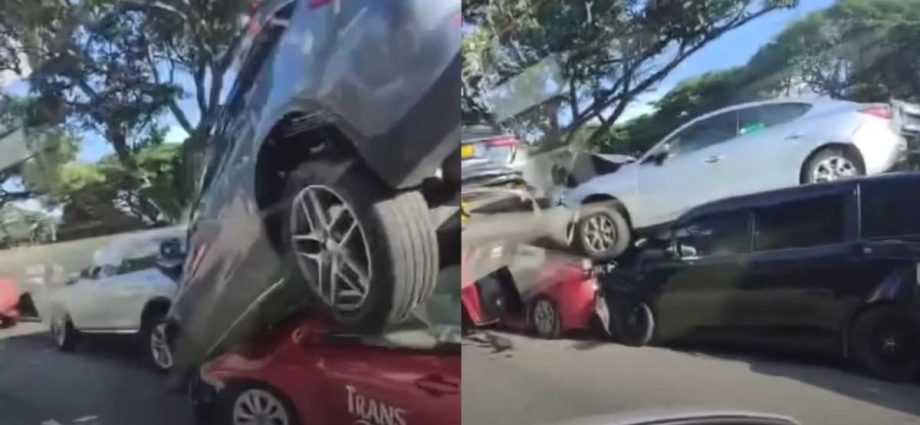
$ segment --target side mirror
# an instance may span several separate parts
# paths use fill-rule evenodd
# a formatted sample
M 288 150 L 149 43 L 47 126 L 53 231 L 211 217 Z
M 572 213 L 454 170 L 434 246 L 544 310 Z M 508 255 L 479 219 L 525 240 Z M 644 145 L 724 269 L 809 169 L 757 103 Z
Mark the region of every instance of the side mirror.
M 160 248 L 160 256 L 166 259 L 178 259 L 182 257 L 182 250 L 181 241 L 177 238 L 172 238 L 161 243 Z

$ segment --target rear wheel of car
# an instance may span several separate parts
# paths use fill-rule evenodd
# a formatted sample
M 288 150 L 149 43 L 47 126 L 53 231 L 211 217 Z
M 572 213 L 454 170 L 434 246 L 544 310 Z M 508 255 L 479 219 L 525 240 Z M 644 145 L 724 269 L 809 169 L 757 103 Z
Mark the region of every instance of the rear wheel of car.
M 405 319 L 412 309 L 429 298 L 435 286 L 439 261 L 436 231 L 430 221 L 428 207 L 422 195 L 418 191 L 396 192 L 387 187 L 361 165 L 349 160 L 318 159 L 304 163 L 289 175 L 286 185 L 287 215 L 283 224 L 283 237 L 288 260 L 321 305 L 343 326 L 355 332 L 377 333 L 387 325 Z
M 656 321 L 653 313 L 650 307 L 644 302 L 636 300 L 628 300 L 630 301 L 618 302 L 612 313 L 614 317 L 611 324 L 614 329 L 615 338 L 621 343 L 628 346 L 645 346 L 653 341 L 656 329 Z
M 614 205 L 584 205 L 580 212 L 580 217 L 572 230 L 571 243 L 578 251 L 594 260 L 607 260 L 616 258 L 627 250 L 631 237 L 630 228 L 622 212 Z
M 141 335 L 142 343 L 146 350 L 146 356 L 151 366 L 158 372 L 164 373 L 170 371 L 174 365 L 174 359 L 167 331 L 168 326 L 164 314 L 159 314 L 150 316 L 143 321 Z
M 75 347 L 76 343 L 79 338 L 79 333 L 74 327 L 69 315 L 65 314 L 59 314 L 52 319 L 50 327 L 50 331 L 56 346 L 62 351 L 72 351 Z
M 879 379 L 890 381 L 912 381 L 920 372 L 920 333 L 909 315 L 894 306 L 880 306 L 864 312 L 858 316 L 853 326 L 851 336 L 851 354 L 857 364 L 869 374 Z
M 300 425 L 301 421 L 291 403 L 277 392 L 262 385 L 253 384 L 231 387 L 227 388 L 223 393 L 218 395 L 216 409 L 217 425 L 260 425 L 264 424 L 279 425 Z
M 804 164 L 800 179 L 803 184 L 828 182 L 865 175 L 865 171 L 862 166 L 858 158 L 855 158 L 853 154 L 843 149 L 830 147 L 819 150 Z
M 548 298 L 540 296 L 532 304 L 528 315 L 530 328 L 541 338 L 554 339 L 561 337 L 562 329 L 561 317 L 556 304 Z

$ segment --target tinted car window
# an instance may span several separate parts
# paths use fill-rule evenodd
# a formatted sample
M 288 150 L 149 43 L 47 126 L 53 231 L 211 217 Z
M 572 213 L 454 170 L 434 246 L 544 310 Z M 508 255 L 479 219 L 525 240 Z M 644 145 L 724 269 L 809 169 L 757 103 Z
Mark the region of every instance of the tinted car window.
M 840 196 L 828 196 L 786 203 L 772 207 L 755 210 L 755 249 L 759 251 L 806 247 L 843 242 L 845 236 L 844 219 L 844 198 Z
M 783 124 L 793 120 L 805 114 L 812 106 L 805 103 L 783 103 L 781 104 L 771 104 L 748 108 L 739 111 L 739 134 L 743 135 L 752 133 L 770 127 Z
M 750 215 L 746 212 L 736 212 L 709 216 L 684 223 L 676 230 L 675 234 L 682 256 L 700 256 L 729 255 L 748 252 L 750 248 Z
M 862 236 L 867 238 L 920 234 L 920 199 L 917 195 L 919 188 L 915 182 L 884 181 L 871 184 L 864 184 L 861 191 L 862 225 Z
M 692 152 L 730 139 L 736 136 L 737 132 L 737 114 L 733 111 L 707 118 L 692 125 L 677 135 L 672 146 L 672 151 L 679 154 Z

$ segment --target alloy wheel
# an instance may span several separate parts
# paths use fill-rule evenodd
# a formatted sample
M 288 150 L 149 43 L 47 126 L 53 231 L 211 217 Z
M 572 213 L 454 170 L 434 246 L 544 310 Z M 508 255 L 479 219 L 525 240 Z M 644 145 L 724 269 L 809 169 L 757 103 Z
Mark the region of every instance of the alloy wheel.
M 552 333 L 556 325 L 556 316 L 552 305 L 547 299 L 540 299 L 535 303 L 533 314 L 534 322 L 537 332 L 541 335 L 548 335 Z
M 910 362 L 915 354 L 917 347 L 917 341 L 911 338 L 911 330 L 900 324 L 890 322 L 881 324 L 876 330 L 874 339 L 876 355 L 887 363 L 896 365 Z
M 289 425 L 291 421 L 287 411 L 280 400 L 270 393 L 266 391 L 258 389 L 252 389 L 244 392 L 237 397 L 233 407 L 232 423 L 235 425 Z
M 856 165 L 846 157 L 834 155 L 826 158 L 817 163 L 812 170 L 812 181 L 816 183 L 823 182 L 829 182 L 847 178 L 857 177 L 858 173 Z
M 602 214 L 598 214 L 588 218 L 583 227 L 582 236 L 585 245 L 589 247 L 596 252 L 603 252 L 611 249 L 614 245 L 616 238 L 616 234 L 615 225 L 612 219 Z
M 156 366 L 163 370 L 171 368 L 173 364 L 173 359 L 166 333 L 166 323 L 159 323 L 151 330 L 150 337 L 150 346 L 152 358 Z
M 372 276 L 371 258 L 365 233 L 353 210 L 342 197 L 329 187 L 317 185 L 304 187 L 294 198 L 290 216 L 291 242 L 299 268 L 320 297 L 333 309 L 343 312 L 349 312 L 358 309 L 367 297 Z

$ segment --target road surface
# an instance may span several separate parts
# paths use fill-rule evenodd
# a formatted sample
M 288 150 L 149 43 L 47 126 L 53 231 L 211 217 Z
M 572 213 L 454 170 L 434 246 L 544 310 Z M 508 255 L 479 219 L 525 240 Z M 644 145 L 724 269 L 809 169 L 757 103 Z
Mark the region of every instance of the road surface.
M 693 407 L 742 409 L 776 413 L 794 417 L 804 425 L 920 424 L 920 386 L 913 384 L 892 384 L 864 377 L 828 359 L 804 359 L 800 356 L 782 355 L 766 356 L 708 348 L 680 350 L 654 347 L 632 348 L 590 339 L 549 341 L 499 333 L 490 333 L 495 336 L 508 338 L 513 348 L 498 352 L 492 344 L 482 343 L 480 333 L 463 346 L 463 425 L 535 425 L 552 424 L 580 417 L 614 414 L 654 408 L 678 408 Z
M 0 425 L 192 425 L 192 415 L 182 395 L 169 394 L 166 390 L 167 378 L 156 374 L 144 366 L 137 350 L 132 348 L 129 341 L 122 338 L 97 339 L 83 342 L 74 353 L 59 353 L 42 325 L 37 323 L 22 323 L 13 328 L 0 331 Z

